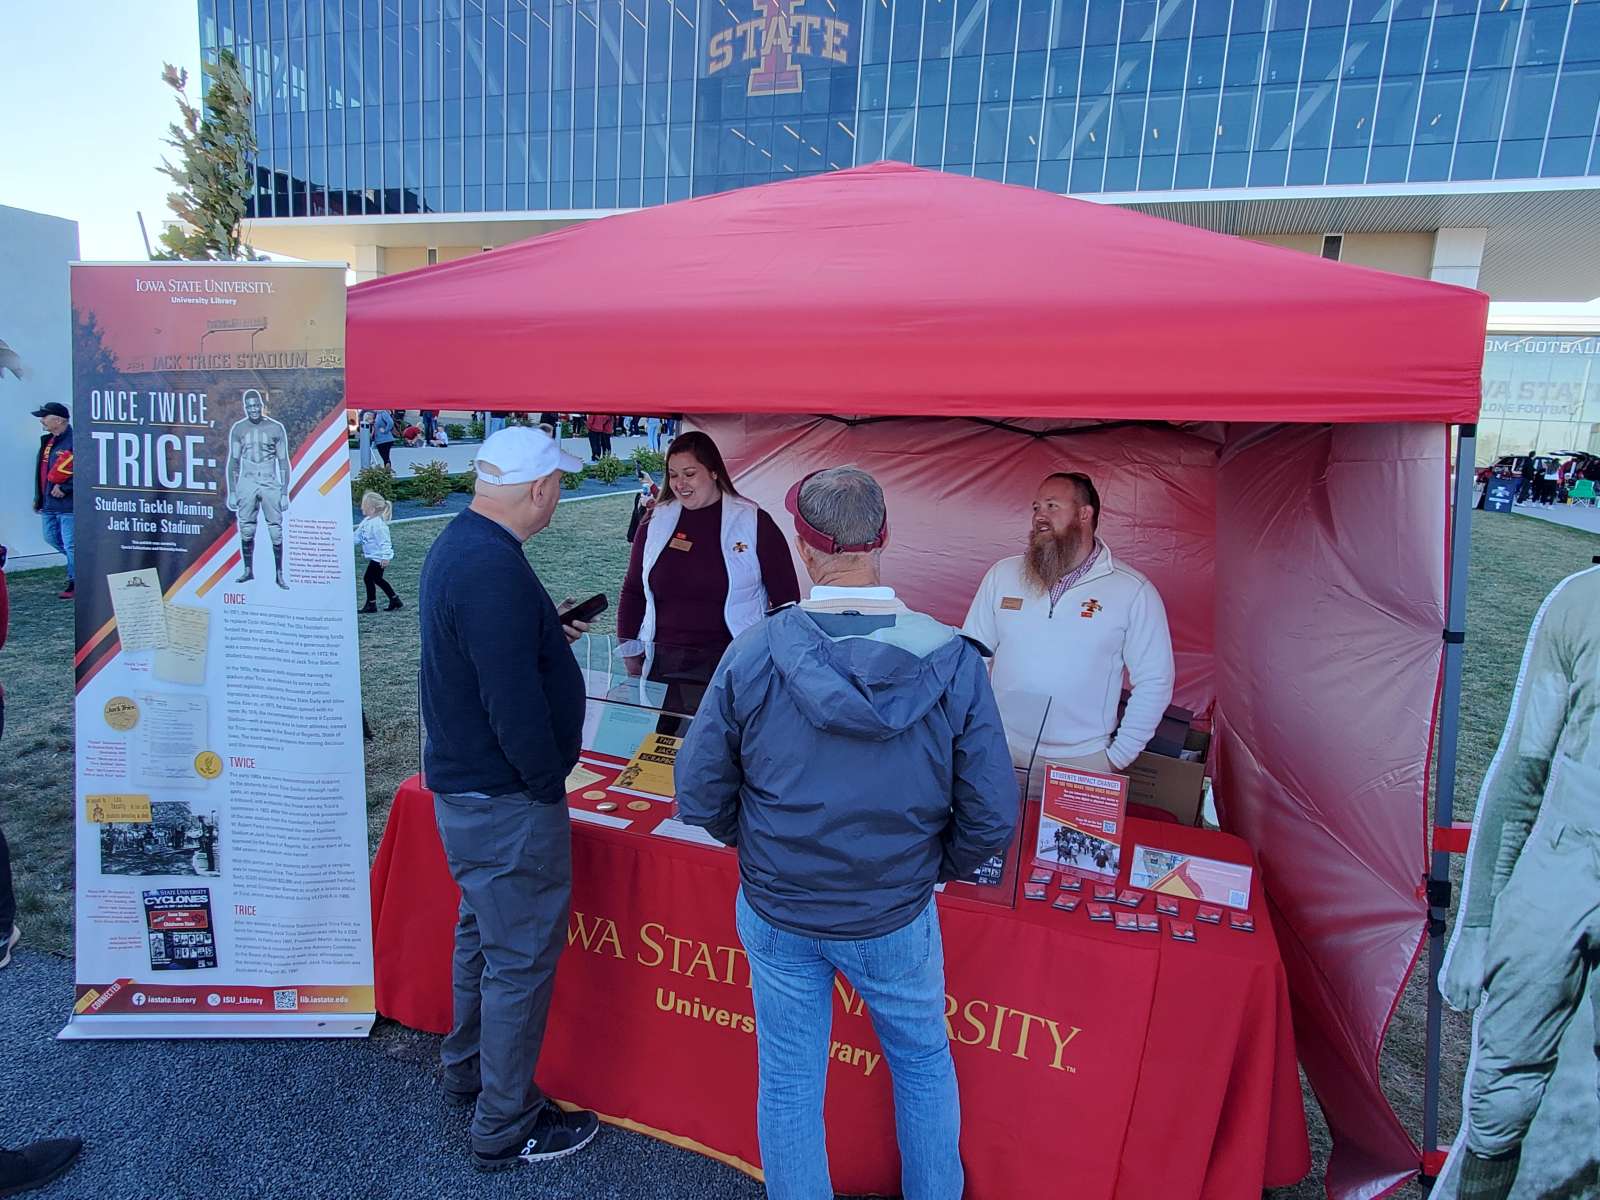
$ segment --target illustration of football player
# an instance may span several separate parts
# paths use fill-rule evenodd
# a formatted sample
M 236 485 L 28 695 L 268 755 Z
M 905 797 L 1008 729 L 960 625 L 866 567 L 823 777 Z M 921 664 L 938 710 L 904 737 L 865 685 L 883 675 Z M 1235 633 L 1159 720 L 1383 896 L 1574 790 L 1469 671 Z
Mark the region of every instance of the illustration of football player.
M 283 574 L 283 513 L 289 505 L 290 464 L 287 431 L 281 422 L 265 415 L 265 396 L 253 387 L 243 393 L 244 418 L 233 425 L 228 436 L 227 478 L 227 507 L 237 515 L 243 570 L 236 582 L 253 580 L 253 554 L 258 516 L 264 514 L 273 551 L 277 587 L 288 589 Z
M 1583 1011 L 1600 940 L 1600 567 L 1564 579 L 1549 595 L 1533 622 L 1502 740 L 1485 780 L 1472 836 L 1458 923 L 1441 973 L 1440 994 L 1457 1011 L 1477 1010 L 1465 1108 L 1467 1121 L 1459 1158 L 1460 1200 L 1505 1200 L 1516 1181 L 1523 1145 L 1556 1067 L 1560 1043 L 1572 1020 Z M 1600 1012 L 1593 1012 L 1594 1046 L 1600 1055 Z

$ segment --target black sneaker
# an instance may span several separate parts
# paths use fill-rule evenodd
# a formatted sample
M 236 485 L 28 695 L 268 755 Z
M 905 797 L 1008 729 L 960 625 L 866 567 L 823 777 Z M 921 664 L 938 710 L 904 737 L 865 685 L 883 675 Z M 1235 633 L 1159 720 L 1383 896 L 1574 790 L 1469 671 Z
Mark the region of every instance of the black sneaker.
M 81 1139 L 75 1137 L 36 1142 L 17 1151 L 0 1151 L 0 1197 L 8 1197 L 43 1187 L 66 1172 L 79 1155 L 83 1144 Z
M 581 1110 L 568 1113 L 550 1102 L 540 1113 L 528 1137 L 522 1145 L 515 1144 L 497 1153 L 487 1154 L 473 1149 L 472 1156 L 473 1166 L 480 1171 L 490 1172 L 504 1170 L 523 1164 L 536 1164 L 564 1158 L 584 1148 L 594 1139 L 599 1127 L 598 1117 L 592 1112 Z

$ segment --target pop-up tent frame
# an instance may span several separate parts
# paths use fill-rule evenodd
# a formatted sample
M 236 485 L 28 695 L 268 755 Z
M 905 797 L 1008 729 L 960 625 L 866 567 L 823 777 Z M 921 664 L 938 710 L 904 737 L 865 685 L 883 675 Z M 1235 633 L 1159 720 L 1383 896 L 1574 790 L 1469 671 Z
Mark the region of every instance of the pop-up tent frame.
M 858 460 L 884 478 L 893 528 L 884 570 L 911 602 L 958 621 L 981 569 L 1013 549 L 1020 508 L 1045 469 L 1089 468 L 1103 489 L 1106 543 L 1156 580 L 1173 618 L 1181 700 L 1214 704 L 1216 785 L 1223 824 L 1255 845 L 1290 978 L 1300 1056 L 1335 1136 L 1329 1194 L 1375 1197 L 1436 1162 L 1439 1015 L 1436 987 L 1446 916 L 1475 434 L 1487 299 L 1481 293 L 1354 268 L 1045 193 L 886 164 L 639 211 L 351 290 L 347 380 L 352 406 L 686 414 L 714 431 L 744 489 L 771 509 L 801 470 Z M 1382 1037 L 1425 938 L 1430 972 L 1424 1148 L 1420 1155 L 1377 1084 Z M 1439 753 L 1432 857 L 1425 837 L 1427 767 L 1436 733 Z M 1458 430 L 1452 501 L 1448 440 Z

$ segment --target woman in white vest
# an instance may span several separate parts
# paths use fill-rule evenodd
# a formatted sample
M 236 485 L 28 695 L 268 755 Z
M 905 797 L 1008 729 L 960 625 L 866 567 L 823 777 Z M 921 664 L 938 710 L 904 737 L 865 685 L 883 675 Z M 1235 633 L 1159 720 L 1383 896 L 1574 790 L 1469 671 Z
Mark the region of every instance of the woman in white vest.
M 655 702 L 670 711 L 692 715 L 722 654 L 734 637 L 763 619 L 770 607 L 799 600 L 799 586 L 786 540 L 769 514 L 738 494 L 715 443 L 707 434 L 693 430 L 674 439 L 667 451 L 668 490 L 637 530 L 618 608 L 618 634 L 629 672 L 666 685 L 666 694 Z

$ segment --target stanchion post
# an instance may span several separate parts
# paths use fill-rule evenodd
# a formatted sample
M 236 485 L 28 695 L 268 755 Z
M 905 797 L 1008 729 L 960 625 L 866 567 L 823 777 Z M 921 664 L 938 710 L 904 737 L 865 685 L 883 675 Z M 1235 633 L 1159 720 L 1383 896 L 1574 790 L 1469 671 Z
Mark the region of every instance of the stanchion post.
M 1468 577 L 1474 486 L 1476 424 L 1459 426 L 1449 539 L 1450 554 L 1444 635 L 1443 685 L 1441 693 L 1434 821 L 1435 830 L 1448 830 L 1453 826 Z M 1427 883 L 1428 917 L 1428 970 L 1423 1148 L 1425 1179 L 1438 1147 L 1438 1117 L 1442 1020 L 1442 1000 L 1438 986 L 1445 944 L 1446 921 L 1451 901 L 1450 852 L 1440 848 L 1437 836 L 1432 842 Z
M 358 416 L 358 433 L 359 469 L 364 470 L 372 466 L 372 443 L 371 426 Z

